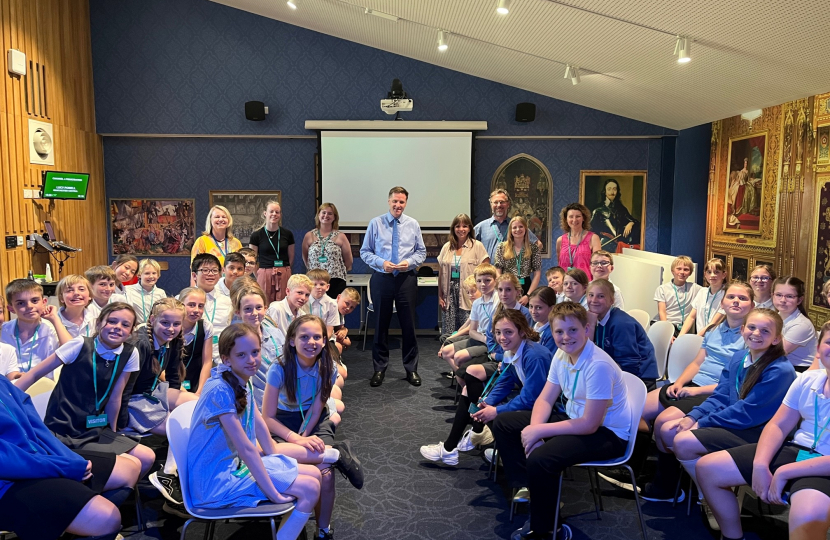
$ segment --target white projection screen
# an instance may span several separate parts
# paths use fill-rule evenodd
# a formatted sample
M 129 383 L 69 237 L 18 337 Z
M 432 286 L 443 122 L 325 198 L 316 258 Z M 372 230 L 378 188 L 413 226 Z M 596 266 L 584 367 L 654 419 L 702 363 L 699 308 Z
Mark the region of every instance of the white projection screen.
M 448 230 L 452 220 L 459 212 L 471 215 L 472 163 L 472 132 L 422 132 L 338 131 L 321 131 L 321 201 L 334 203 L 340 216 L 340 229 L 363 230 L 372 219 L 388 210 L 387 201 L 389 189 L 398 185 L 402 186 L 410 193 L 405 213 L 418 220 L 422 228 Z

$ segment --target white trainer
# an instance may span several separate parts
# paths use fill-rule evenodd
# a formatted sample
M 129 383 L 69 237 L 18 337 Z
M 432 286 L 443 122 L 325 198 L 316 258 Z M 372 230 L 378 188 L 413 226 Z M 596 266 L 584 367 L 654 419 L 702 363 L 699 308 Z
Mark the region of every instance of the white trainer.
M 492 463 L 493 460 L 494 450 L 495 449 L 489 448 L 484 450 L 484 458 L 488 463 Z
M 446 451 L 442 442 L 434 445 L 425 445 L 420 448 L 420 453 L 426 458 L 432 461 L 440 461 L 448 465 L 458 465 L 458 449 L 454 449 L 451 451 Z
M 473 433 L 471 437 L 471 441 L 473 445 L 478 446 L 485 446 L 490 444 L 494 442 L 494 438 L 488 426 L 484 426 L 484 427 L 481 433 Z
M 474 449 L 475 447 L 471 440 L 473 434 L 472 429 L 465 432 L 458 444 L 456 450 L 460 452 L 466 452 Z

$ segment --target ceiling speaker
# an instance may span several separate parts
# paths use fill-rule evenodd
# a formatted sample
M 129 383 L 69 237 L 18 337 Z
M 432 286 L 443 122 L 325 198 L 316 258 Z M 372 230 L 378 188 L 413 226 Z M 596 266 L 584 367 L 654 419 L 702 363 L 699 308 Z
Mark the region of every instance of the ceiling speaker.
M 534 121 L 536 113 L 536 105 L 533 103 L 519 103 L 516 107 L 516 115 L 515 119 L 519 122 L 530 122 Z

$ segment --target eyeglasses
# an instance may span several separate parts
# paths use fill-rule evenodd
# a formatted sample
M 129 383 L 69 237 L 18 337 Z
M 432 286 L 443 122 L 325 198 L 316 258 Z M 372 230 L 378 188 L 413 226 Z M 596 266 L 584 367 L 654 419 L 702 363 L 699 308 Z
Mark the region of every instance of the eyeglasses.
M 208 275 L 209 276 L 213 275 L 217 275 L 221 272 L 219 271 L 221 270 L 213 268 L 215 269 L 200 269 L 199 272 L 200 272 L 204 275 Z
M 592 261 L 590 264 L 591 267 L 599 267 L 603 268 L 607 267 L 611 265 L 611 263 L 607 261 Z
M 772 279 L 768 276 L 754 276 L 750 278 L 751 283 L 752 282 L 767 282 L 771 280 Z
M 793 301 L 799 298 L 795 295 L 785 295 L 780 293 L 776 293 L 775 292 L 774 297 L 779 300 L 785 299 L 788 301 Z

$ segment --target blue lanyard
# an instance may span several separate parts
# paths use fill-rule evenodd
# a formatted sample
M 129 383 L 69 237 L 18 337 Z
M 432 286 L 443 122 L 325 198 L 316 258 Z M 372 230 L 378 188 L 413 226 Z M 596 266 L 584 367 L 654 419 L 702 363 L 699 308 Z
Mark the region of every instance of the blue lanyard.
M 504 242 L 503 237 L 498 227 L 495 222 L 491 222 L 491 226 L 493 229 L 497 239 L 499 243 Z
M 576 370 L 576 374 L 573 385 L 572 390 L 572 394 L 568 401 L 569 403 L 574 401 L 577 384 L 580 372 L 580 370 Z M 562 402 L 562 397 L 564 394 L 564 389 L 560 394 L 560 402 Z M 567 414 L 567 405 L 563 403 L 563 407 L 564 407 Z
M 455 255 L 454 253 L 453 258 L 453 265 L 456 271 L 460 273 L 460 269 L 461 255 Z M 463 246 L 462 249 L 463 251 Z
M 681 321 L 685 320 L 685 310 L 688 291 L 687 288 L 687 284 L 684 284 L 683 288 L 684 290 L 684 302 L 682 305 L 680 302 L 678 293 L 678 289 L 672 280 L 671 284 L 674 290 L 677 302 L 681 312 Z
M 579 246 L 584 239 L 585 230 L 580 233 L 579 240 L 574 248 L 573 243 L 572 245 L 570 238 L 570 232 L 568 232 L 568 248 L 569 262 L 569 266 L 567 270 L 571 270 L 574 266 L 575 257 Z
M 216 312 L 217 298 L 219 297 L 215 297 L 213 300 L 214 305 L 213 306 L 212 314 L 209 320 L 213 324 Z
M 302 424 L 298 434 L 302 434 L 305 430 L 309 421 L 310 421 L 312 415 L 310 413 L 308 417 L 306 417 L 303 411 L 303 401 L 301 396 L 300 387 L 300 380 L 298 376 L 296 383 L 297 387 L 296 393 L 298 406 L 301 416 L 302 420 Z M 311 404 L 309 407 L 309 411 L 313 408 L 314 402 L 316 397 L 317 389 L 315 384 L 314 390 L 312 395 Z M 300 363 L 297 360 L 298 368 Z
M 196 322 L 194 337 L 193 341 L 191 342 L 192 346 L 190 354 L 188 359 L 185 364 L 185 368 L 188 369 L 193 357 L 195 351 L 196 345 L 196 339 L 198 336 L 199 324 L 201 320 Z
M 735 383 L 736 387 L 736 392 L 739 399 L 740 399 L 740 388 L 743 382 L 741 376 L 745 371 L 744 364 L 750 353 L 748 351 L 739 365 L 737 370 Z
M 22 424 L 18 420 L 5 403 L 1 397 L 0 402 L 8 412 L 13 421 L 20 427 L 21 431 L 27 432 L 26 431 Z M 27 434 L 27 442 L 29 443 L 30 449 L 33 453 L 38 453 L 38 449 L 36 448 L 28 437 L 28 432 Z
M 828 418 L 821 430 L 822 431 L 818 431 L 819 413 L 818 399 L 817 392 L 814 396 L 814 439 L 813 443 L 811 447 L 811 452 L 814 453 L 820 437 L 830 424 L 830 415 Z
M 503 364 L 500 364 L 498 369 L 492 374 L 479 399 L 480 402 L 485 400 L 491 390 L 494 388 L 495 384 L 500 378 L 503 375 L 514 365 L 511 362 L 503 371 L 501 368 Z
M 228 242 L 227 233 L 226 231 L 226 236 L 224 240 L 224 252 L 219 242 L 215 237 L 213 233 L 211 231 L 211 236 L 220 252 L 223 258 L 227 255 L 228 249 Z
M 95 413 L 96 415 L 100 414 L 101 406 L 108 396 L 114 382 L 120 360 L 120 354 L 116 356 L 113 372 L 104 394 L 99 400 L 98 396 L 97 373 L 97 349 L 98 341 L 96 337 L 93 343 L 93 354 L 92 358 L 93 374 L 93 381 L 95 396 Z M 155 379 L 158 380 L 158 375 Z M 108 365 L 109 361 L 105 363 Z
M 325 250 L 328 243 L 335 231 L 331 231 L 324 240 L 317 229 L 317 232 L 318 239 L 321 245 L 320 250 L 320 255 L 323 256 L 325 255 Z M 279 243 L 279 233 L 278 234 L 278 245 Z
M 517 256 L 514 252 L 514 254 L 516 261 L 516 267 L 517 271 L 516 274 L 518 277 L 522 277 L 521 266 L 523 260 L 524 248 L 523 246 L 521 250 Z
M 25 371 L 26 372 L 30 371 L 32 366 L 33 355 L 39 329 L 42 324 L 39 323 L 34 332 L 31 342 L 30 353 L 27 367 Z M 19 338 L 19 323 L 17 320 L 15 323 L 15 336 L 19 361 L 22 361 L 22 353 L 21 344 Z
M 253 401 L 251 397 L 253 393 L 253 386 L 250 380 L 249 380 L 246 386 L 247 386 L 248 395 L 246 411 L 247 412 L 245 426 L 245 432 L 247 437 L 249 428 L 253 420 L 254 412 L 254 408 Z
M 153 384 L 150 390 L 150 393 L 154 392 L 158 384 L 159 379 L 160 375 L 164 370 L 164 366 L 165 354 L 167 350 L 167 345 L 161 347 L 159 362 L 160 367 L 159 372 L 155 377 Z
M 268 228 L 264 228 L 264 231 L 269 242 L 275 254 L 275 260 L 282 260 L 279 253 L 278 246 L 280 245 L 281 237 L 281 227 L 279 227 L 277 231 L 277 247 L 275 247 L 272 241 L 272 238 L 267 229 Z M 322 248 L 321 251 L 322 254 Z
M 145 292 L 143 287 L 139 282 L 139 288 L 141 293 L 142 307 L 142 316 L 145 321 L 147 318 L 145 307 L 145 299 L 144 301 Z M 151 302 L 153 299 L 153 295 L 155 290 L 155 286 L 154 284 L 153 288 L 150 293 L 151 295 Z
M 719 293 L 724 290 L 723 288 L 719 291 L 712 295 L 712 299 L 710 302 L 708 299 L 711 292 L 711 287 L 709 287 L 707 294 L 707 304 L 708 306 L 706 314 L 706 318 L 705 323 L 708 324 L 710 320 L 710 314 L 712 307 L 714 304 L 718 294 Z
M 281 353 L 280 352 L 280 348 L 273 337 L 269 332 L 268 337 L 275 349 L 275 359 L 279 357 Z M 263 359 L 267 365 L 265 366 L 270 366 L 273 362 L 273 360 L 269 360 L 263 354 Z M 265 325 L 266 321 L 264 319 L 261 325 Z M 266 323 L 270 326 L 274 326 L 269 323 Z
M 606 326 L 598 323 L 598 326 L 602 328 L 602 338 L 594 342 L 598 345 L 604 350 L 604 346 L 606 330 Z

